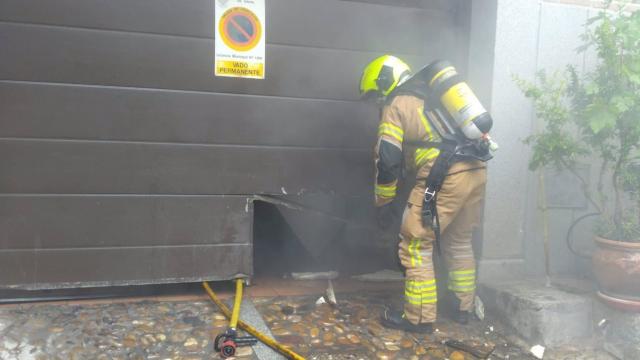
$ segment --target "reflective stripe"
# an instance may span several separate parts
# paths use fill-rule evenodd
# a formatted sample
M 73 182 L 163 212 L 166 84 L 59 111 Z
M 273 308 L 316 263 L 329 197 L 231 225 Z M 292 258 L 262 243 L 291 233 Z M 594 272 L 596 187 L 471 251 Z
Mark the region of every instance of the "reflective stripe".
M 407 247 L 407 249 L 410 257 L 411 267 L 422 266 L 428 268 L 432 267 L 431 261 L 422 261 L 425 259 L 430 260 L 432 253 L 429 248 L 421 249 L 422 243 L 422 239 L 418 238 L 411 238 Z
M 411 266 L 414 267 L 415 265 L 415 259 L 413 254 L 413 250 L 414 238 L 411 238 L 410 242 L 409 240 L 408 250 L 410 258 Z
M 377 187 L 377 188 L 385 190 L 393 190 L 395 191 L 397 187 L 398 186 L 394 184 L 390 185 L 385 185 L 379 184 L 375 186 Z
M 450 280 L 454 282 L 469 281 L 475 281 L 475 276 L 473 275 L 469 276 L 466 276 L 454 279 L 452 279 Z
M 474 286 L 461 287 L 455 286 L 451 286 L 451 285 L 447 288 L 450 290 L 456 292 L 463 292 L 461 293 L 471 292 L 475 291 L 476 287 Z
M 427 258 L 427 259 L 431 258 L 432 253 L 433 252 L 429 251 L 422 250 L 420 253 L 422 259 Z
M 435 280 L 434 280 L 425 285 L 430 287 L 424 288 L 420 291 L 413 291 L 408 288 L 415 285 L 408 281 L 404 292 L 405 300 L 409 303 L 414 305 L 431 304 L 435 303 L 438 299 L 438 295 L 436 289 Z M 414 283 L 420 283 L 419 281 Z
M 449 274 L 450 279 L 458 279 L 462 277 L 465 277 L 469 275 L 474 275 L 475 277 L 475 269 L 471 269 L 469 270 L 465 270 L 451 271 Z
M 419 107 L 418 110 L 419 116 L 427 133 L 427 136 L 428 140 L 433 140 L 434 137 L 429 122 L 424 113 L 424 107 Z
M 429 160 L 433 159 L 437 157 L 439 153 L 439 150 L 435 148 L 431 148 L 425 149 L 421 148 L 415 150 L 415 163 L 417 167 L 421 166 Z
M 468 291 L 472 291 L 476 289 L 475 283 L 472 283 L 467 285 L 455 284 L 449 284 L 448 289 L 454 291 L 461 291 L 463 292 Z
M 376 185 L 375 188 L 375 194 L 379 196 L 391 198 L 395 197 L 396 193 L 397 187 L 396 185 Z
M 450 283 L 449 285 L 452 287 L 460 287 L 464 288 L 469 287 L 475 287 L 475 281 L 470 281 L 472 282 L 460 283 Z
M 379 136 L 383 136 L 385 135 L 390 136 L 394 138 L 398 141 L 401 142 L 403 141 L 403 137 L 391 131 L 384 130 L 379 132 Z
M 435 279 L 423 281 L 407 280 L 405 283 L 405 300 L 409 303 L 415 305 L 432 304 L 437 301 L 437 287 Z
M 436 285 L 432 285 L 432 286 L 421 289 L 413 289 L 405 288 L 405 294 L 411 294 L 415 295 L 426 294 L 435 294 L 437 291 L 437 287 Z
M 411 301 L 411 300 L 416 301 L 434 300 L 437 299 L 437 295 L 435 292 L 428 294 L 414 294 L 405 292 L 405 299 Z
M 473 246 L 469 245 L 454 245 L 450 246 L 450 248 L 455 249 L 463 249 L 470 248 Z
M 416 248 L 418 245 L 418 239 L 413 237 L 410 241 L 409 248 L 408 246 L 411 262 L 411 266 L 415 268 L 417 261 L 418 263 L 418 256 L 415 254 L 417 253 Z
M 376 191 L 375 194 L 380 197 L 387 198 L 395 198 L 396 193 L 382 193 L 378 191 Z
M 449 279 L 455 281 L 467 280 L 471 279 L 475 279 L 475 275 L 474 274 L 462 275 L 451 275 L 450 273 Z
M 421 166 L 429 160 L 433 159 L 437 157 L 440 151 L 436 148 L 418 148 L 415 152 L 415 163 L 417 167 Z M 426 117 L 424 113 L 424 107 L 419 107 L 417 110 L 422 123 L 424 127 L 427 134 L 427 140 L 431 141 L 435 139 L 435 137 L 430 126 L 429 121 Z
M 411 266 L 414 267 L 420 265 L 422 265 L 422 259 L 420 249 L 420 241 L 422 241 L 418 238 L 412 238 L 409 243 L 408 250 L 410 256 Z
M 414 293 L 428 292 L 436 289 L 436 284 L 434 279 L 430 281 L 419 282 L 415 281 L 407 281 L 405 284 L 405 290 Z
M 405 292 L 405 298 L 409 299 L 418 300 L 428 300 L 435 299 L 437 298 L 437 294 L 435 292 L 428 294 L 424 294 L 420 295 L 418 294 L 416 295 Z
M 450 272 L 449 275 L 450 279 L 448 288 L 452 291 L 459 292 L 473 292 L 476 287 L 475 282 L 476 278 L 475 273 L 475 269 L 470 269 L 466 270 L 459 270 Z
M 458 255 L 455 255 L 451 256 L 455 259 L 464 258 L 469 258 L 473 257 L 473 254 L 462 254 Z
M 390 198 L 394 198 L 396 194 L 394 193 L 396 192 L 384 192 L 376 190 L 375 194 L 381 197 Z
M 387 127 L 394 130 L 395 131 L 399 134 L 403 136 L 404 132 L 402 128 L 398 126 L 388 122 L 386 122 L 381 124 L 381 127 Z
M 410 294 L 414 296 L 425 295 L 433 295 L 437 293 L 437 288 L 436 284 L 418 291 L 412 291 L 412 289 L 405 288 L 405 292 L 406 294 Z
M 386 135 L 390 136 L 401 142 L 403 141 L 404 131 L 399 127 L 390 123 L 381 123 L 379 127 L 379 136 Z
M 433 304 L 437 302 L 437 296 L 433 298 L 413 298 L 405 297 L 405 300 L 409 303 L 413 305 L 418 305 Z
M 459 270 L 451 271 L 452 274 L 475 274 L 475 269 L 470 269 L 466 270 Z
M 429 86 L 433 85 L 434 82 L 439 78 L 446 72 L 450 71 L 454 71 L 455 73 L 455 70 L 453 66 L 450 66 L 446 67 L 437 73 L 436 74 L 431 80 L 429 84 Z
M 435 284 L 436 283 L 435 279 L 431 279 L 433 280 L 418 281 L 414 280 L 407 280 L 406 284 L 411 284 L 419 286 Z

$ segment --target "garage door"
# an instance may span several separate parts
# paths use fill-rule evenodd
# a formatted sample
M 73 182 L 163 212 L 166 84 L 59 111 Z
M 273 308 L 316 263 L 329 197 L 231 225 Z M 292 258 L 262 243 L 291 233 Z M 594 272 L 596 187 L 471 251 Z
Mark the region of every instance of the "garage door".
M 362 67 L 374 57 L 390 51 L 417 67 L 436 58 L 450 58 L 464 71 L 468 44 L 468 7 L 465 1 L 378 0 L 360 1 L 266 0 L 266 80 L 214 78 L 214 0 L 0 0 L 0 287 L 45 288 L 156 283 L 227 279 L 252 272 L 252 194 L 322 193 L 371 198 L 371 152 L 376 130 L 376 111 L 357 101 L 357 82 Z

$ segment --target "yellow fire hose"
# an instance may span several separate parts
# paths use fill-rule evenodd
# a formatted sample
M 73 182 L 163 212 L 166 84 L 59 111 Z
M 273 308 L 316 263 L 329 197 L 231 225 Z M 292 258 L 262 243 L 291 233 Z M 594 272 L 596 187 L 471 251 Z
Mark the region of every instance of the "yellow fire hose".
M 243 291 L 243 279 L 236 279 L 236 291 L 232 313 L 230 320 L 229 327 L 236 331 L 239 318 L 240 311 Z
M 238 279 L 236 282 L 236 297 L 234 300 L 234 307 L 232 313 L 222 301 L 220 301 L 207 282 L 203 282 L 203 286 L 209 297 L 219 308 L 226 317 L 230 319 L 230 327 L 234 329 L 238 326 L 242 329 L 262 342 L 290 359 L 299 360 L 306 360 L 302 356 L 296 353 L 269 337 L 260 332 L 256 329 L 240 320 L 239 319 L 240 307 L 242 295 L 242 280 Z

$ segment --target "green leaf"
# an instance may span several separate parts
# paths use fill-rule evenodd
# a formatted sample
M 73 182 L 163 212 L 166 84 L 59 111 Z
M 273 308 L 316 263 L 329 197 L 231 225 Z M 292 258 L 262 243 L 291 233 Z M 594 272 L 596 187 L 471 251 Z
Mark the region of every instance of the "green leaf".
M 589 82 L 591 83 L 586 83 L 584 86 L 584 90 L 587 95 L 595 95 L 599 93 L 599 89 L 598 85 L 594 82 Z
M 602 130 L 612 128 L 616 125 L 616 118 L 607 106 L 603 104 L 594 104 L 588 108 L 587 111 L 588 122 L 590 127 L 594 134 L 599 134 Z
M 634 99 L 627 96 L 623 96 L 617 95 L 611 99 L 611 104 L 615 109 L 618 113 L 623 113 L 631 109 L 631 108 L 634 104 Z
M 629 61 L 628 64 L 628 68 L 630 72 L 635 73 L 640 73 L 640 58 L 634 58 L 634 59 Z

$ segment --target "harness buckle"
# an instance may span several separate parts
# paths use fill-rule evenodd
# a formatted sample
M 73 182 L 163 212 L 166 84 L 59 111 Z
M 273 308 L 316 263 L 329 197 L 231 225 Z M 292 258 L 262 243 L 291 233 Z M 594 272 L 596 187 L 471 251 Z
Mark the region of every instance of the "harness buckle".
M 424 197 L 424 202 L 427 203 L 431 202 L 435 196 L 437 191 L 433 190 L 430 191 L 429 187 L 426 187 Z

